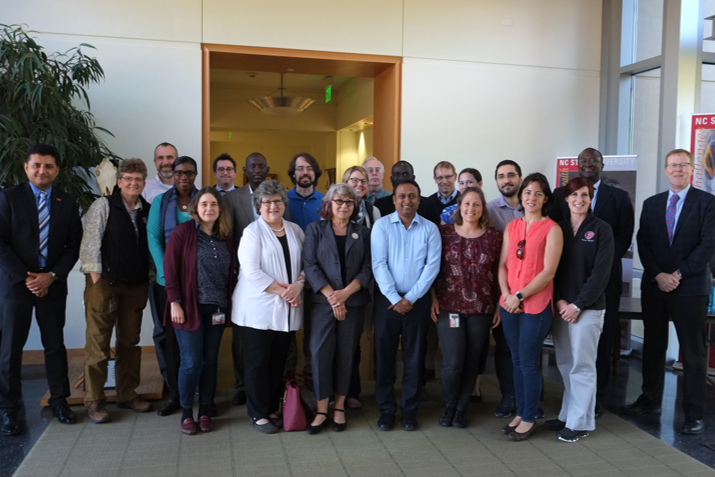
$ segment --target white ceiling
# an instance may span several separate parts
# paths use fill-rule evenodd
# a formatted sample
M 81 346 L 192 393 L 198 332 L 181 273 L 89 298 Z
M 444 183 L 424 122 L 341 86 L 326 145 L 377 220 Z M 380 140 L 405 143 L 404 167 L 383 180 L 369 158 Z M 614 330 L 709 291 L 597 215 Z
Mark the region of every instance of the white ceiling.
M 211 87 L 256 90 L 265 90 L 266 96 L 280 87 L 280 73 L 264 72 L 256 72 L 222 69 L 210 69 Z M 331 84 L 334 94 L 352 79 L 348 77 L 333 77 L 329 80 L 327 76 L 285 73 L 283 77 L 283 85 L 287 90 L 297 92 L 324 93 L 326 87 Z

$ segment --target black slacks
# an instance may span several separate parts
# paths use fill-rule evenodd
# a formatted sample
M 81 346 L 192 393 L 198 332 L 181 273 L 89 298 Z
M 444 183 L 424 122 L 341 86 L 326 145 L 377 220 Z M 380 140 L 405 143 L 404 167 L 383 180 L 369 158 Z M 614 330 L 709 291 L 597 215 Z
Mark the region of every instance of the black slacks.
M 245 369 L 243 351 L 243 345 L 242 328 L 234 323 L 232 326 L 232 350 L 233 368 L 235 380 L 235 391 L 245 391 Z
M 40 298 L 34 296 L 21 299 L 0 298 L 0 410 L 18 411 L 22 400 L 21 381 L 21 369 L 23 349 L 28 337 L 34 308 L 44 350 L 45 366 L 50 392 L 49 404 L 52 408 L 65 401 L 70 395 L 67 355 L 63 332 L 66 314 L 66 295 L 55 296 L 51 293 L 44 297 Z
M 675 325 L 683 361 L 683 407 L 686 418 L 702 419 L 705 400 L 707 368 L 705 327 L 708 296 L 700 296 L 680 297 L 673 292 L 667 293 L 660 291 L 656 285 L 649 284 L 647 288 L 643 289 L 641 300 L 644 322 L 643 369 L 642 401 L 645 406 L 660 407 L 664 388 L 665 357 L 668 344 L 669 316 Z
M 245 370 L 245 378 L 247 402 L 247 410 L 249 417 L 256 419 L 266 418 L 269 414 L 276 413 L 279 408 L 279 403 L 283 395 L 284 387 L 284 369 L 290 342 L 294 332 L 285 332 L 269 330 L 262 330 L 241 326 L 242 330 Z
M 596 365 L 597 375 L 597 401 L 602 401 L 607 391 L 611 375 L 614 337 L 619 323 L 618 317 L 620 302 L 620 293 L 614 292 L 610 293 L 606 291 L 606 305 L 603 328 L 598 344 Z
M 173 402 L 180 402 L 178 379 L 180 363 L 180 353 L 174 329 L 172 326 L 164 326 L 163 319 L 167 303 L 167 296 L 165 287 L 153 282 L 150 288 L 150 295 L 152 298 L 152 314 L 154 322 L 154 332 L 153 336 L 157 358 L 161 370 L 162 360 L 165 368 L 162 372 L 169 390 L 169 399 Z

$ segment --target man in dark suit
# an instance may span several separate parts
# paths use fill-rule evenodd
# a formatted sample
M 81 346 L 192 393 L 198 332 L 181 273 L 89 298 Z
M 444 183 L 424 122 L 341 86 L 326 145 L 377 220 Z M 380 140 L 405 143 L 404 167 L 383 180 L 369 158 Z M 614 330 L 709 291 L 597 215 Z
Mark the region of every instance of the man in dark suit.
M 611 226 L 615 239 L 614 259 L 606 292 L 606 309 L 602 334 L 599 341 L 596 366 L 597 370 L 597 393 L 596 418 L 601 417 L 603 412 L 601 402 L 606 393 L 611 374 L 614 336 L 618 327 L 619 320 L 618 315 L 622 290 L 622 260 L 632 243 L 634 227 L 634 212 L 628 191 L 602 183 L 601 177 L 604 166 L 603 157 L 597 149 L 587 148 L 578 155 L 578 174 L 594 183 L 594 196 L 591 207 L 595 216 L 603 220 Z M 571 216 L 564 195 L 564 187 L 559 187 L 554 192 L 554 202 L 549 212 L 549 217 L 558 223 Z
M 65 320 L 68 275 L 78 260 L 82 229 L 77 200 L 52 184 L 59 172 L 59 153 L 53 146 L 35 145 L 28 150 L 24 167 L 29 182 L 0 191 L 0 410 L 2 414 L 0 433 L 10 436 L 19 432 L 18 412 L 22 402 L 21 381 L 22 351 L 28 337 L 34 308 L 44 347 L 45 366 L 50 390 L 49 404 L 55 417 L 64 424 L 73 424 L 76 419 L 66 400 L 70 395 L 67 358 L 63 335 Z
M 680 432 L 687 434 L 701 433 L 703 429 L 703 411 L 705 402 L 707 370 L 705 324 L 708 296 L 711 290 L 709 262 L 715 251 L 715 197 L 690 185 L 694 164 L 692 153 L 677 148 L 666 156 L 665 172 L 670 186 L 668 191 L 652 196 L 644 202 L 637 237 L 639 254 L 644 268 L 641 299 L 644 325 L 642 393 L 635 402 L 620 409 L 622 413 L 632 415 L 660 413 L 664 384 L 665 359 L 668 342 L 669 317 L 674 322 L 683 362 L 683 407 L 685 419 Z
M 392 166 L 390 180 L 395 191 L 396 185 L 402 181 L 406 180 L 415 181 L 414 167 L 407 161 L 399 161 Z M 425 197 L 421 197 L 417 213 L 421 216 L 437 225 L 441 224 L 439 214 L 442 210 L 438 210 L 433 201 Z M 374 204 L 380 211 L 381 217 L 385 217 L 395 211 L 394 194 L 377 199 Z

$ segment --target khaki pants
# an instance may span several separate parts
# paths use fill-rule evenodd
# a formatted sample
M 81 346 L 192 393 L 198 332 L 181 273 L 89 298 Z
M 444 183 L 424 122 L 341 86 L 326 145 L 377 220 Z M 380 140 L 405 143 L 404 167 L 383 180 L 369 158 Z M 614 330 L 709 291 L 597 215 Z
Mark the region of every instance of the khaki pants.
M 107 365 L 110 354 L 110 342 L 113 330 L 116 325 L 116 341 L 115 345 L 116 357 L 115 368 L 117 401 L 121 402 L 133 400 L 137 395 L 135 390 L 140 384 L 141 349 L 138 345 L 140 339 L 143 311 L 147 303 L 149 282 L 142 284 L 112 283 L 103 276 L 94 284 L 91 276 L 87 273 L 85 291 L 84 295 L 86 318 L 85 373 L 85 390 L 84 405 L 88 406 L 96 401 L 105 400 L 104 385 L 107 378 Z

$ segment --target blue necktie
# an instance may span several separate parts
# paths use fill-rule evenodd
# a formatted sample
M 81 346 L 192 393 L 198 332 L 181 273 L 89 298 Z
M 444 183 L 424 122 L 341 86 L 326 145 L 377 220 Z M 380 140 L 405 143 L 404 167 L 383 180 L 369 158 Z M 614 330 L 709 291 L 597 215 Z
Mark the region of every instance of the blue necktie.
M 676 209 L 679 198 L 678 194 L 674 194 L 670 199 L 669 204 L 666 211 L 666 223 L 669 241 L 672 244 L 675 222 Z
M 50 217 L 48 205 L 48 197 L 46 192 L 42 191 L 38 196 L 39 200 L 38 210 L 39 230 L 40 246 L 39 250 L 40 252 L 39 261 L 42 268 L 46 267 L 46 262 L 48 254 L 48 247 L 49 227 Z

